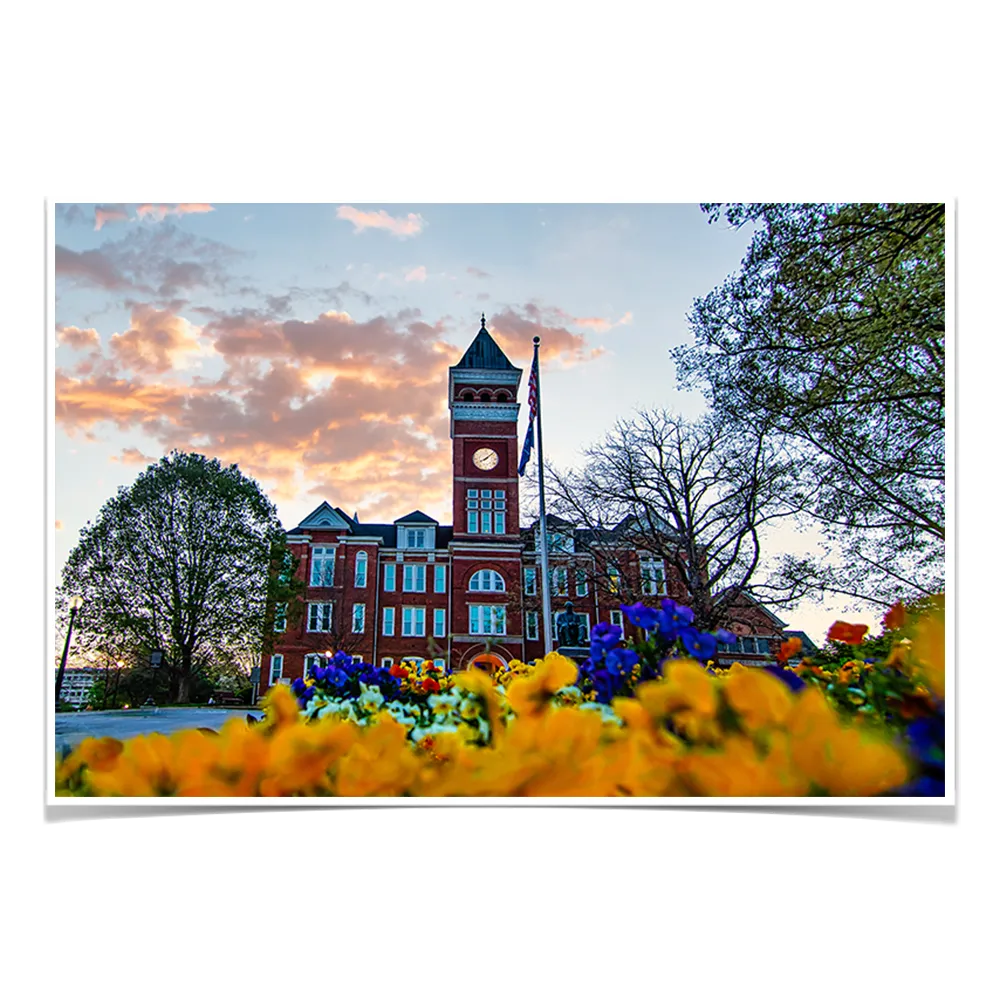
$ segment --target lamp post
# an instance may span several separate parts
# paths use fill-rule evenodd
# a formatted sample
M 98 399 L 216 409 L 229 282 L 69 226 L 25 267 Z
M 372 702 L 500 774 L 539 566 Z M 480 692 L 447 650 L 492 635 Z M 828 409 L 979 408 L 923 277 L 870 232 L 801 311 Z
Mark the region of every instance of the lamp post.
M 59 701 L 69 649 L 74 621 L 77 613 L 83 602 L 83 598 L 77 595 L 72 597 L 69 602 L 70 610 L 70 619 L 63 652 L 59 669 L 57 675 L 55 693 L 55 703 L 57 709 Z

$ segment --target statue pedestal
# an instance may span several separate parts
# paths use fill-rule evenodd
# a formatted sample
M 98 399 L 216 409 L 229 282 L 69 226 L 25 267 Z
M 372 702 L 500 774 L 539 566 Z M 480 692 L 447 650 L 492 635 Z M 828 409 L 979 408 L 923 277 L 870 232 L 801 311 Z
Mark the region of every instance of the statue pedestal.
M 589 646 L 558 646 L 556 652 L 573 660 L 579 665 L 590 656 L 590 650 Z

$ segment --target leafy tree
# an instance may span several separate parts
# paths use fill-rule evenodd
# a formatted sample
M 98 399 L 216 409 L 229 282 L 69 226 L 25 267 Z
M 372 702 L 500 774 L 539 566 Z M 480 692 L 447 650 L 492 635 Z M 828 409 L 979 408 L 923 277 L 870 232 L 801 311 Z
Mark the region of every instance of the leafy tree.
M 553 511 L 586 528 L 576 543 L 594 555 L 599 586 L 628 600 L 641 600 L 661 589 L 651 581 L 631 580 L 625 572 L 611 581 L 608 566 L 620 568 L 622 551 L 646 551 L 673 568 L 682 588 L 675 596 L 691 607 L 702 630 L 735 623 L 747 606 L 745 594 L 771 606 L 791 606 L 805 596 L 801 587 L 780 582 L 754 583 L 762 564 L 762 536 L 769 524 L 797 512 L 809 493 L 796 484 L 794 468 L 762 427 L 751 434 L 712 415 L 691 422 L 658 409 L 619 422 L 600 444 L 587 450 L 584 469 L 564 474 L 547 468 L 546 481 Z
M 69 595 L 78 594 L 85 598 L 73 631 L 82 653 L 124 648 L 129 650 L 130 685 L 159 691 L 164 677 L 168 682 L 170 697 L 177 702 L 190 701 L 193 685 L 215 659 L 258 656 L 272 640 L 275 605 L 292 599 L 295 587 L 280 571 L 286 563 L 284 535 L 274 507 L 255 481 L 244 476 L 235 465 L 224 467 L 217 460 L 175 451 L 144 471 L 130 488 L 123 487 L 104 506 L 95 522 L 87 524 L 66 563 L 57 598 L 59 612 L 65 617 Z M 149 669 L 149 653 L 163 650 L 163 667 Z
M 749 429 L 767 425 L 793 451 L 818 488 L 809 512 L 824 529 L 830 551 L 839 546 L 843 567 L 811 560 L 787 560 L 787 576 L 801 586 L 889 604 L 899 597 L 933 593 L 942 587 L 944 528 L 945 309 L 944 206 L 937 204 L 716 204 L 703 206 L 713 223 L 723 216 L 733 226 L 753 225 L 754 233 L 741 270 L 694 304 L 690 319 L 696 343 L 673 350 L 681 386 L 704 388 L 714 411 L 734 425 Z

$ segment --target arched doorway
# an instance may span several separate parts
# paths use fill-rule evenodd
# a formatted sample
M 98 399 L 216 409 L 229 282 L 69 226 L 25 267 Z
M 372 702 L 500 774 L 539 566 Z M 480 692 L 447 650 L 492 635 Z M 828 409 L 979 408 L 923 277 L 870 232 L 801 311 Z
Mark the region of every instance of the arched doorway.
M 492 652 L 483 652 L 478 655 L 470 657 L 466 664 L 466 668 L 476 667 L 491 675 L 506 667 L 506 662 L 503 658 Z

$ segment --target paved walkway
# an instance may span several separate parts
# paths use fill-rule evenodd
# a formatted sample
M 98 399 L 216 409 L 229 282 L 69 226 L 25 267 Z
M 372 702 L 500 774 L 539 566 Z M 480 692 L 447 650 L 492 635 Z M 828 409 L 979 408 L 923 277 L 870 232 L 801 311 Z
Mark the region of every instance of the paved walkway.
M 228 718 L 245 718 L 248 713 L 258 718 L 263 718 L 262 710 L 246 707 L 235 709 L 209 708 L 168 708 L 56 713 L 55 722 L 56 747 L 59 751 L 65 746 L 74 747 L 87 736 L 110 736 L 124 740 L 136 735 L 155 732 L 168 734 L 180 729 L 204 727 L 218 730 Z

